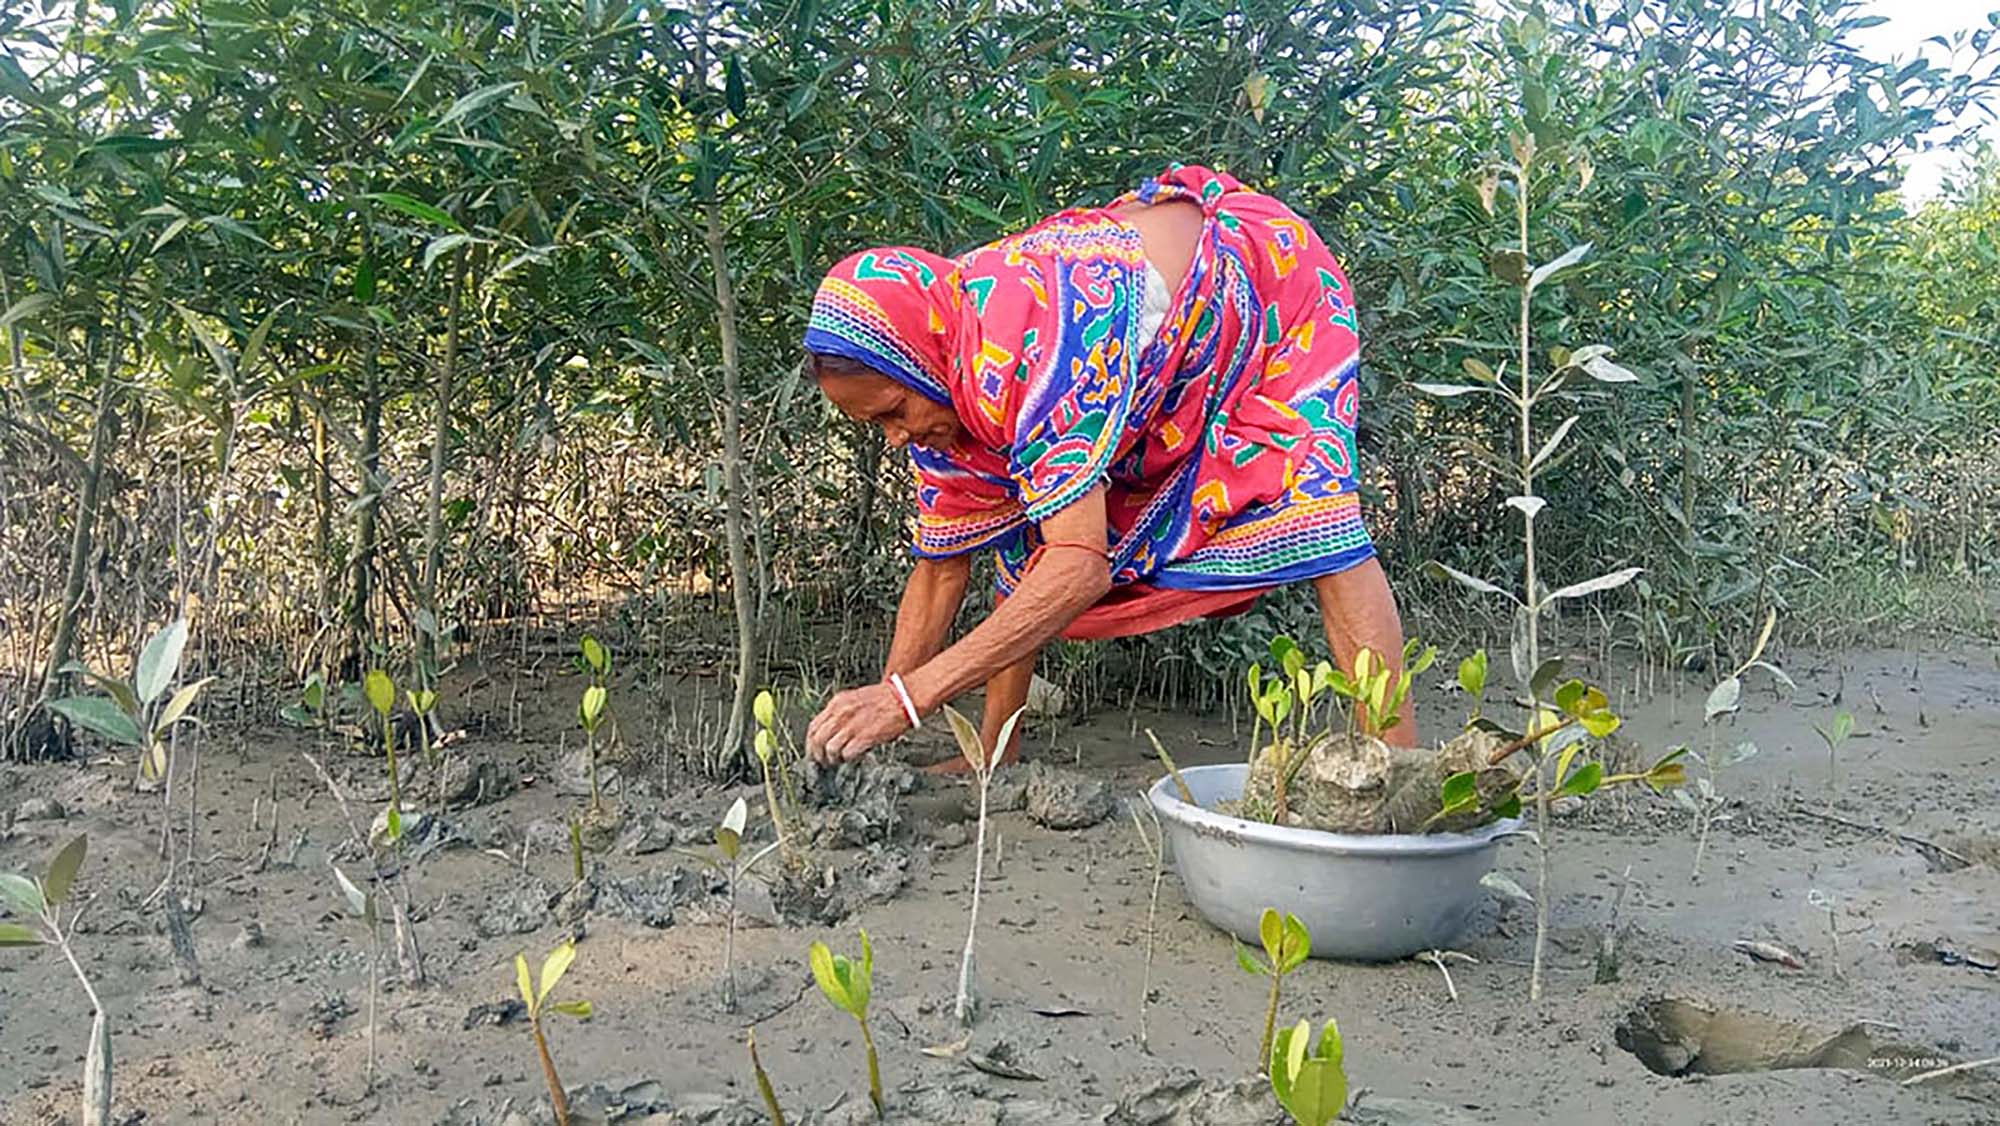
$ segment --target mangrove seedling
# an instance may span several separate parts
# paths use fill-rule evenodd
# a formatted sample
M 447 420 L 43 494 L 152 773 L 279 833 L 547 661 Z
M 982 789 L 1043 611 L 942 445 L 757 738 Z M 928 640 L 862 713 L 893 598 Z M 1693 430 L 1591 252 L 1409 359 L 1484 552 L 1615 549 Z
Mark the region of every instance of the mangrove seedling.
M 280 710 L 280 718 L 289 725 L 302 728 L 325 728 L 329 695 L 324 679 L 319 672 L 314 672 L 307 677 L 301 689 L 299 702 L 287 705 Z
M 1760 750 L 1752 741 L 1739 742 L 1725 755 L 1712 746 L 1705 756 L 1687 752 L 1704 765 L 1707 774 L 1696 779 L 1694 795 L 1684 788 L 1674 790 L 1673 800 L 1693 816 L 1696 831 L 1697 843 L 1690 880 L 1698 883 L 1712 826 L 1733 820 L 1727 810 L 1729 801 L 1720 788 L 1721 768 L 1737 766 L 1756 756 Z
M 399 770 L 396 754 L 394 725 L 392 721 L 392 713 L 396 699 L 395 685 L 389 674 L 382 668 L 368 670 L 363 683 L 365 696 L 378 717 L 388 769 L 390 788 L 390 800 L 387 812 L 388 839 L 400 847 L 402 831 Z
M 776 778 L 785 770 L 781 753 L 779 719 L 776 699 L 768 689 L 759 693 L 753 702 L 753 714 L 759 728 L 752 744 L 759 762 L 767 805 L 777 840 L 790 853 L 789 838 Z
M 733 971 L 733 943 L 738 920 L 736 908 L 738 885 L 742 876 L 779 847 L 780 842 L 774 841 L 745 860 L 741 858 L 742 839 L 747 823 L 747 803 L 740 797 L 733 802 L 715 831 L 715 839 L 722 861 L 700 853 L 678 850 L 725 875 L 728 883 L 728 894 L 722 994 L 722 1008 L 729 1013 L 737 1010 Z
M 369 967 L 370 971 L 367 1005 L 367 1052 L 364 1085 L 366 1091 L 372 1092 L 376 1052 L 376 1017 L 379 988 L 379 914 L 377 896 L 371 891 L 363 891 L 336 865 L 330 865 L 336 882 L 351 915 L 360 920 L 367 928 L 370 945 Z
M 1274 908 L 1266 908 L 1260 919 L 1259 933 L 1266 960 L 1260 963 L 1252 953 L 1239 942 L 1232 939 L 1238 964 L 1247 974 L 1270 979 L 1269 1001 L 1262 1030 L 1258 1057 L 1260 1066 L 1269 1068 L 1282 979 L 1307 960 L 1311 951 L 1310 935 L 1304 924 L 1293 914 L 1280 915 Z
M 975 841 L 975 864 L 966 944 L 962 956 L 954 1009 L 955 1018 L 963 1024 L 971 1023 L 975 1007 L 971 995 L 971 979 L 983 878 L 983 869 L 990 784 L 1000 757 L 1000 748 L 1006 747 L 1026 708 L 1017 709 L 1004 723 L 995 748 L 984 747 L 979 729 L 960 713 L 947 704 L 945 712 L 963 756 L 975 775 L 979 796 L 978 818 Z
M 772 1126 L 786 1126 L 786 1119 L 776 1096 L 774 1087 L 759 1058 L 754 1027 L 747 1030 L 746 1043 L 754 1079 Z
M 865 1047 L 870 1097 L 877 1116 L 883 1116 L 885 1106 L 877 1053 L 867 1018 L 867 1010 L 872 988 L 872 949 L 866 930 L 862 928 L 860 935 L 862 956 L 858 964 L 845 956 L 832 953 L 824 942 L 815 942 L 810 946 L 809 959 L 810 967 L 818 987 L 834 1007 L 852 1016 L 859 1026 Z
M 431 775 L 434 793 L 433 798 L 435 810 L 441 816 L 444 811 L 443 785 L 444 780 L 431 735 L 431 717 L 435 710 L 438 698 L 436 690 L 428 688 L 406 690 L 406 701 L 415 719 L 424 761 Z
M 531 1030 L 550 1092 L 553 1110 L 559 1126 L 569 1126 L 569 1112 L 565 1093 L 550 1053 L 543 1023 L 544 1014 L 550 1011 L 588 1020 L 594 1009 L 589 1000 L 562 1001 L 551 1004 L 549 999 L 561 978 L 576 958 L 574 942 L 565 942 L 548 954 L 542 965 L 537 988 L 524 955 L 517 953 L 515 964 L 518 988 L 527 1011 Z
M 1310 1022 L 1304 1020 L 1278 1034 L 1270 1063 L 1270 1080 L 1278 1102 L 1299 1126 L 1326 1126 L 1338 1118 L 1346 1106 L 1347 1082 L 1343 1067 L 1344 1046 L 1335 1020 L 1328 1019 L 1316 1045 L 1312 1043 Z
M 1815 725 L 1815 731 L 1827 749 L 1828 773 L 1828 786 L 1830 790 L 1838 786 L 1838 756 L 1840 749 L 1853 733 L 1855 722 L 1852 713 L 1841 711 L 1834 716 L 1829 729 Z
M 578 719 L 586 735 L 588 772 L 591 797 L 590 810 L 597 811 L 602 809 L 601 795 L 598 782 L 597 760 L 598 756 L 597 733 L 603 721 L 608 698 L 608 689 L 600 684 L 592 684 L 585 689 L 578 707 Z
M 167 735 L 174 724 L 188 717 L 188 710 L 211 677 L 181 686 L 162 706 L 160 701 L 177 676 L 188 635 L 187 620 L 177 619 L 151 637 L 141 651 L 130 681 L 97 673 L 81 662 L 70 662 L 60 671 L 83 674 L 106 692 L 109 697 L 73 696 L 50 701 L 47 708 L 70 722 L 121 745 L 134 748 L 140 752 L 140 777 L 149 783 L 166 779 L 170 772 Z
M 40 879 L 0 872 L 0 898 L 14 915 L 28 922 L 0 922 L 0 947 L 48 945 L 57 948 L 69 964 L 93 1007 L 93 1017 L 86 1048 L 82 1088 L 81 1120 L 84 1126 L 109 1126 L 111 1119 L 112 1056 L 107 1017 L 98 995 L 74 951 L 71 943 L 82 907 L 63 912 L 87 852 L 87 838 L 79 834 L 56 854 Z
M 1136 801 L 1128 803 L 1136 832 L 1147 855 L 1152 860 L 1152 880 L 1147 917 L 1145 956 L 1138 1010 L 1139 1044 L 1142 1051 L 1149 1051 L 1147 1014 L 1150 1000 L 1150 980 L 1153 967 L 1158 899 L 1164 872 L 1164 837 L 1157 813 L 1143 794 Z

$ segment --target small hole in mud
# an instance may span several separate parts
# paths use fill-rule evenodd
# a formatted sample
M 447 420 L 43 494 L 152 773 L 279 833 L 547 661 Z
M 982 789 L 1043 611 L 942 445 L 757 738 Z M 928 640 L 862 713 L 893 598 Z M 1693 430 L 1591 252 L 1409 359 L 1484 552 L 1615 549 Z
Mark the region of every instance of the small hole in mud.
M 1745 1010 L 1724 1008 L 1685 998 L 1657 997 L 1641 1001 L 1616 1027 L 1614 1041 L 1655 1074 L 1676 1078 L 1804 1068 L 1830 1068 L 1851 1070 L 1887 1079 L 1899 1079 L 1949 1065 L 1954 1062 L 1936 1050 L 1892 1040 L 1893 1029 L 1874 1023 L 1856 1023 L 1832 1030 Z

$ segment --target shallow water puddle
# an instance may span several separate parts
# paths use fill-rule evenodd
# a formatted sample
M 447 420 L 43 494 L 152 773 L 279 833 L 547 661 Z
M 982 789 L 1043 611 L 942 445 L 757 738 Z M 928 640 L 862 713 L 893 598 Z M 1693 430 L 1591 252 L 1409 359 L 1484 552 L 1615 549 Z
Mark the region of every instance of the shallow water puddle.
M 1643 1000 L 1617 1025 L 1615 1042 L 1654 1073 L 1675 1078 L 1803 1068 L 1848 1069 L 1883 1078 L 1901 1079 L 1953 1063 L 1934 1049 L 1903 1044 L 1884 1037 L 1889 1027 L 1867 1022 L 1852 1024 L 1832 1033 L 1760 1013 L 1723 1008 L 1684 998 L 1660 997 Z

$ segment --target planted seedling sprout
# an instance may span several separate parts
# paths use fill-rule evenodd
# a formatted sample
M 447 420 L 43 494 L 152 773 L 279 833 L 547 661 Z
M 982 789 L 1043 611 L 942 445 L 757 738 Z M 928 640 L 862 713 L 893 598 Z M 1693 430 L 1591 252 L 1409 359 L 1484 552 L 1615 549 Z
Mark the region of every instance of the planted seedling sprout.
M 87 838 L 79 834 L 57 853 L 40 879 L 0 872 L 0 895 L 12 912 L 27 923 L 0 922 L 0 947 L 49 945 L 60 951 L 80 983 L 92 1007 L 93 1015 L 86 1048 L 82 1084 L 81 1120 L 84 1126 L 109 1126 L 111 1119 L 112 1053 L 105 1010 L 72 945 L 82 907 L 64 911 L 87 853 Z
M 1296 1026 L 1278 1032 L 1270 1063 L 1270 1080 L 1278 1102 L 1299 1126 L 1324 1126 L 1337 1120 L 1346 1106 L 1347 1082 L 1343 1067 L 1344 1044 L 1335 1021 L 1328 1020 L 1316 1044 L 1312 1040 L 1310 1021 L 1301 1020 Z
M 859 931 L 862 955 L 859 963 L 832 952 L 823 942 L 813 942 L 809 952 L 809 964 L 817 985 L 832 1005 L 856 1019 L 864 1042 L 870 1097 L 878 1118 L 884 1113 L 884 1100 L 877 1053 L 867 1018 L 867 1011 L 872 989 L 872 949 L 866 930 Z
M 170 772 L 167 735 L 172 727 L 185 718 L 209 677 L 182 686 L 161 704 L 178 673 L 188 636 L 187 620 L 178 618 L 152 636 L 140 652 L 130 681 L 100 674 L 80 662 L 72 662 L 62 671 L 82 674 L 105 691 L 109 697 L 73 696 L 50 701 L 48 708 L 70 722 L 121 745 L 134 748 L 140 752 L 140 777 L 148 783 L 165 780 Z
M 974 1013 L 971 979 L 982 886 L 990 785 L 1000 757 L 999 749 L 1007 745 L 1025 709 L 1018 709 L 1004 722 L 995 748 L 984 747 L 978 728 L 959 712 L 947 705 L 945 711 L 962 754 L 974 774 L 978 786 L 979 804 L 975 849 L 975 862 L 967 938 L 962 957 L 954 1009 L 955 1018 L 963 1024 L 970 1023 Z
M 369 670 L 364 679 L 363 686 L 366 697 L 378 717 L 387 764 L 390 786 L 390 800 L 387 812 L 388 839 L 400 846 L 402 831 L 399 769 L 396 754 L 394 726 L 391 718 L 396 698 L 395 686 L 387 671 L 377 668 Z
M 1281 914 L 1273 908 L 1266 908 L 1260 919 L 1259 933 L 1266 961 L 1261 962 L 1239 942 L 1232 939 L 1239 967 L 1253 976 L 1266 977 L 1270 980 L 1269 998 L 1258 1051 L 1259 1066 L 1269 1068 L 1282 979 L 1307 960 L 1311 952 L 1311 940 L 1307 927 L 1293 914 Z
M 542 964 L 537 988 L 525 956 L 517 953 L 515 964 L 518 988 L 527 1011 L 531 1030 L 550 1093 L 554 1112 L 559 1126 L 569 1126 L 569 1111 L 565 1093 L 549 1049 L 543 1022 L 545 1013 L 554 1012 L 588 1020 L 594 1009 L 588 999 L 550 1003 L 550 998 L 560 980 L 574 961 L 576 954 L 573 942 L 565 942 L 549 953 Z
M 1815 725 L 1815 731 L 1827 749 L 1828 773 L 1828 783 L 1829 791 L 1838 787 L 1838 762 L 1840 749 L 1852 735 L 1855 724 L 1853 714 L 1841 710 L 1834 717 L 1829 728 L 1823 728 Z
M 779 847 L 780 842 L 774 841 L 746 859 L 742 858 L 743 837 L 748 819 L 747 803 L 740 796 L 730 806 L 715 831 L 715 838 L 721 861 L 693 851 L 686 854 L 726 875 L 728 890 L 722 995 L 722 1008 L 733 1013 L 736 1008 L 735 982 L 733 972 L 733 945 L 738 920 L 736 906 L 740 878 Z

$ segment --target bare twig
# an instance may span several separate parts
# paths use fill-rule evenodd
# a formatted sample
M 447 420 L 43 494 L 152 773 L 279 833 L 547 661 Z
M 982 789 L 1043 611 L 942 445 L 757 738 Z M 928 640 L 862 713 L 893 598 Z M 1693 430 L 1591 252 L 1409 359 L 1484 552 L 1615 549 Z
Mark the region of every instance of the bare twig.
M 1414 959 L 1436 966 L 1443 976 L 1451 1001 L 1456 1004 L 1460 999 L 1448 967 L 1448 962 L 1455 960 L 1468 964 L 1478 964 L 1477 958 L 1459 951 L 1434 949 L 1421 952 Z
M 1877 824 L 1853 821 L 1839 816 L 1794 805 L 1792 813 L 1810 818 L 1839 825 L 1856 831 L 1888 836 L 1921 849 L 1930 851 L 1955 862 L 1959 867 L 1969 867 L 1973 864 L 1969 858 L 1927 838 L 1893 829 Z

